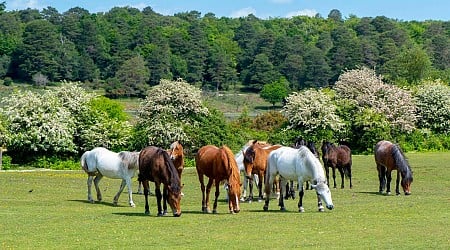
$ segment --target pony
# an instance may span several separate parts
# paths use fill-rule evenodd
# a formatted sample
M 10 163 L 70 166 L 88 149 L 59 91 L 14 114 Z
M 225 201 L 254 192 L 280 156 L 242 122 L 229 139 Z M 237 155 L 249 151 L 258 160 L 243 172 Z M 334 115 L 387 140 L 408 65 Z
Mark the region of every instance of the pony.
M 297 180 L 300 188 L 298 206 L 299 212 L 305 212 L 302 204 L 304 195 L 303 182 L 307 181 L 311 181 L 311 187 L 316 190 L 318 202 L 318 208 L 320 212 L 324 211 L 322 200 L 325 202 L 327 209 L 332 210 L 334 207 L 332 200 L 331 193 L 326 180 L 323 168 L 318 158 L 317 159 L 306 146 L 302 146 L 297 149 L 289 147 L 281 147 L 278 149 L 271 152 L 268 157 L 268 162 L 265 183 L 265 190 L 267 194 L 270 194 L 270 184 L 274 181 L 276 176 L 279 175 L 281 180 L 281 189 L 284 188 L 288 180 Z M 279 201 L 280 210 L 285 211 L 283 196 L 280 196 Z M 267 195 L 265 200 L 264 211 L 267 211 L 269 206 L 269 195 Z
M 379 187 L 379 192 L 382 193 L 387 183 L 386 194 L 390 194 L 391 173 L 393 170 L 397 170 L 396 188 L 396 194 L 399 195 L 400 194 L 399 190 L 400 174 L 402 178 L 401 185 L 406 196 L 411 194 L 411 184 L 413 180 L 413 174 L 409 164 L 401 149 L 398 144 L 394 144 L 388 141 L 379 141 L 376 145 L 374 151 L 375 160 L 377 167 L 378 175 L 380 184 Z
M 239 171 L 245 173 L 245 167 L 243 162 L 244 156 L 244 152 L 247 150 L 250 145 L 248 144 L 242 147 L 242 148 L 239 152 L 235 154 L 235 159 L 238 166 Z M 247 197 L 247 191 L 248 185 L 251 180 L 247 178 L 244 177 L 244 180 L 243 187 L 240 201 L 245 201 Z M 258 185 L 259 179 L 258 175 L 254 174 L 253 177 L 254 182 Z
M 102 147 L 97 147 L 89 151 L 84 152 L 81 157 L 81 167 L 88 175 L 87 185 L 88 187 L 88 199 L 92 204 L 94 202 L 91 191 L 92 182 L 94 182 L 98 201 L 102 201 L 102 195 L 99 186 L 100 181 L 104 176 L 115 179 L 122 179 L 122 181 L 118 192 L 114 197 L 113 204 L 117 205 L 119 197 L 126 185 L 128 190 L 129 204 L 131 207 L 135 207 L 132 197 L 131 179 L 133 178 L 138 168 L 138 164 L 139 152 L 135 152 L 123 151 L 116 153 Z
M 258 144 L 255 140 L 250 147 L 244 152 L 244 158 L 243 162 L 244 162 L 246 178 L 250 180 L 250 192 L 249 201 L 251 202 L 253 199 L 253 195 L 252 191 L 253 187 L 252 178 L 252 174 L 257 174 L 259 179 L 258 188 L 259 193 L 258 197 L 259 201 L 263 201 L 262 184 L 265 175 L 267 162 L 267 158 L 269 153 L 281 147 L 281 145 L 276 145 L 264 147 Z
M 166 150 L 174 164 L 175 168 L 176 168 L 181 182 L 181 175 L 184 168 L 184 150 L 180 142 L 176 141 L 171 144 L 169 149 L 167 150 Z M 142 184 L 143 183 L 139 182 L 138 189 L 138 194 L 143 194 L 142 187 L 141 189 Z M 150 190 L 149 193 L 151 194 Z
M 344 188 L 344 175 L 349 178 L 350 188 L 353 188 L 352 181 L 352 174 L 351 170 L 352 164 L 352 157 L 351 150 L 348 146 L 344 145 L 335 146 L 335 145 L 327 141 L 323 141 L 321 148 L 322 152 L 322 158 L 326 171 L 327 182 L 329 183 L 329 168 L 332 167 L 332 175 L 334 183 L 334 188 L 336 188 L 336 167 L 340 173 L 341 177 L 341 188 Z
M 237 213 L 240 211 L 239 204 L 241 183 L 240 182 L 240 175 L 235 158 L 231 150 L 225 145 L 219 148 L 213 145 L 206 145 L 199 149 L 195 157 L 196 168 L 200 184 L 202 195 L 202 211 L 205 213 L 210 213 L 209 195 L 214 181 L 216 189 L 215 194 L 215 199 L 212 212 L 217 214 L 217 204 L 219 193 L 219 186 L 221 181 L 225 180 L 227 181 L 228 203 L 230 213 Z M 205 190 L 204 176 L 208 177 L 209 179 Z
M 295 142 L 293 147 L 298 149 L 302 146 L 307 146 L 307 147 L 319 160 L 320 156 L 319 153 L 316 147 L 315 148 L 315 143 L 311 141 L 306 141 L 302 138 L 297 138 L 296 142 Z M 295 200 L 295 194 L 294 185 L 293 181 L 291 181 L 286 185 L 286 190 L 285 199 L 287 199 L 291 198 Z M 305 187 L 306 191 L 311 189 L 308 181 L 306 181 Z
M 138 180 L 142 182 L 144 191 L 145 201 L 145 214 L 150 214 L 148 202 L 149 188 L 149 181 L 155 182 L 155 192 L 157 201 L 158 213 L 158 217 L 167 214 L 167 208 L 166 201 L 168 202 L 172 210 L 173 216 L 177 217 L 181 216 L 180 199 L 181 201 L 181 184 L 177 169 L 175 167 L 166 150 L 153 146 L 149 146 L 141 150 L 139 157 L 139 171 Z M 164 198 L 164 208 L 161 207 L 161 199 Z M 160 185 L 163 184 L 163 194 L 161 194 Z

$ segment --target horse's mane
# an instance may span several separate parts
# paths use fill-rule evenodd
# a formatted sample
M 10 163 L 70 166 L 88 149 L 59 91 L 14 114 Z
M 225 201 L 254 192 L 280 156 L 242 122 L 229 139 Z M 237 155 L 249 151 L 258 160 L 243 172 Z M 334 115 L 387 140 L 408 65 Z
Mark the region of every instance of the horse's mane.
M 412 172 L 406 157 L 401 149 L 398 144 L 393 144 L 392 149 L 392 155 L 394 159 L 396 165 L 400 172 L 404 173 L 405 175 L 403 179 L 403 180 L 408 181 L 408 180 L 412 181 L 413 179 Z
M 179 176 L 177 171 L 170 157 L 166 151 L 160 148 L 159 147 L 157 153 L 162 155 L 163 156 L 166 167 L 169 173 L 169 180 L 171 188 L 174 193 L 177 193 L 181 191 L 180 182 Z
M 234 159 L 234 155 L 230 148 L 226 147 L 228 146 L 223 145 L 222 148 L 222 149 L 225 153 L 226 154 L 228 163 L 229 171 L 231 171 L 231 173 L 229 178 L 229 182 L 231 185 L 231 182 L 240 182 L 240 173 L 237 165 Z
M 312 184 L 316 184 L 320 182 L 326 182 L 326 179 L 324 174 L 322 165 L 318 159 L 311 151 L 307 146 L 303 145 L 297 149 L 301 158 L 307 159 L 308 164 L 310 164 L 312 168 L 313 168 L 317 175 L 315 176 L 318 178 L 313 179 Z M 317 177 L 317 176 L 321 176 L 322 178 Z
M 125 166 L 129 169 L 134 169 L 138 167 L 139 159 L 139 152 L 132 152 L 126 151 L 122 151 L 118 153 L 119 158 L 121 159 Z

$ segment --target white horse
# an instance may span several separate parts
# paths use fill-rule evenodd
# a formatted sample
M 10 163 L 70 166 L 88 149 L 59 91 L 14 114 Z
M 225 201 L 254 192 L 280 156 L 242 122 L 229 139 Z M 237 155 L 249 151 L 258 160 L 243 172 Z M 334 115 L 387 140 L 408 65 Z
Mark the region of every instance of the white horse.
M 92 181 L 94 180 L 98 201 L 102 201 L 102 195 L 99 187 L 99 183 L 103 176 L 115 179 L 122 179 L 121 185 L 118 192 L 115 196 L 113 201 L 114 205 L 117 205 L 119 197 L 126 185 L 127 185 L 129 197 L 129 204 L 131 207 L 135 207 L 132 197 L 131 179 L 135 176 L 135 174 L 138 169 L 138 164 L 139 152 L 133 152 L 123 151 L 116 153 L 102 147 L 97 147 L 90 151 L 86 151 L 81 158 L 81 164 L 82 168 L 88 175 L 87 185 L 88 187 L 88 199 L 92 204 L 94 201 L 91 192 Z
M 303 188 L 303 184 L 306 180 L 311 182 L 311 187 L 316 190 L 318 202 L 319 211 L 323 211 L 322 200 L 325 202 L 326 206 L 330 210 L 334 208 L 330 190 L 327 184 L 325 174 L 322 166 L 320 162 L 306 146 L 301 146 L 300 148 L 296 149 L 289 147 L 282 147 L 271 152 L 268 157 L 268 164 L 266 174 L 265 191 L 267 194 L 264 207 L 263 206 L 264 211 L 268 211 L 270 188 L 277 174 L 281 177 L 281 189 L 285 188 L 287 181 L 292 180 L 298 181 L 300 187 L 298 209 L 299 207 L 299 212 L 304 212 L 302 201 L 304 193 Z M 286 210 L 284 205 L 283 196 L 280 196 L 279 201 L 279 205 L 282 211 Z M 282 189 L 280 193 L 284 193 Z

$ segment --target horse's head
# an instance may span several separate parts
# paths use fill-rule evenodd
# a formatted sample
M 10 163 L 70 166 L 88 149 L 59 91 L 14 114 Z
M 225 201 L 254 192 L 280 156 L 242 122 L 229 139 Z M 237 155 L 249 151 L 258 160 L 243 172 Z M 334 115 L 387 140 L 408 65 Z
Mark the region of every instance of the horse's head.
M 411 194 L 411 184 L 413 180 L 412 176 L 412 172 L 411 174 L 407 176 L 407 174 L 402 173 L 402 178 L 401 185 L 406 196 Z
M 229 209 L 230 213 L 239 213 L 240 211 L 240 207 L 239 205 L 240 201 L 241 187 L 240 183 L 236 182 L 232 184 L 229 184 L 228 182 L 227 186 Z
M 181 187 L 178 187 L 168 186 L 168 200 L 167 200 L 172 210 L 173 214 L 173 216 L 177 217 L 181 216 L 181 207 L 180 203 L 181 199 Z
M 320 182 L 316 182 L 316 184 L 311 184 L 311 187 L 316 190 L 317 195 L 325 202 L 326 206 L 329 210 L 332 210 L 334 207 L 332 200 L 331 193 L 326 181 L 318 181 Z
M 177 141 L 175 141 L 175 142 L 171 144 L 170 149 L 167 151 L 172 161 L 176 160 L 177 159 L 183 158 L 184 156 L 183 148 L 181 144 Z
M 245 169 L 246 176 L 251 179 L 254 160 L 255 160 L 255 155 L 256 155 L 255 151 L 253 147 L 249 147 L 244 153 L 244 157 L 243 161 Z

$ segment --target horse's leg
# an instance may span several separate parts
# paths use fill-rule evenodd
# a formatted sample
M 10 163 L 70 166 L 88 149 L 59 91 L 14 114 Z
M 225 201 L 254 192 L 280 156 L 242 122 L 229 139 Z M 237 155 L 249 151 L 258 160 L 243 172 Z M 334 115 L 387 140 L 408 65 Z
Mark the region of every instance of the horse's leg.
M 220 184 L 220 181 L 216 180 L 215 183 L 215 187 L 216 189 L 215 194 L 215 198 L 213 206 L 213 213 L 215 214 L 217 213 L 217 209 L 218 199 L 220 192 L 219 188 Z
M 319 194 L 317 194 L 318 204 L 318 211 L 320 212 L 324 212 L 324 207 L 323 207 L 321 199 Z
M 270 199 L 270 195 L 271 191 L 270 184 L 274 182 L 275 176 L 273 175 L 269 175 L 271 176 L 266 176 L 265 183 L 265 191 L 266 195 L 265 200 L 265 205 L 263 206 L 263 210 L 266 211 L 268 211 L 268 208 Z
M 115 207 L 118 203 L 118 200 L 126 184 L 126 181 L 123 179 L 120 186 L 118 193 L 114 196 L 113 203 Z
M 258 185 L 257 183 L 259 193 L 258 202 L 261 202 L 263 199 L 262 185 L 262 181 L 259 181 Z M 259 174 L 259 180 L 263 180 L 263 175 Z
M 396 195 L 400 195 L 399 188 L 400 176 L 400 172 L 401 171 L 397 170 L 396 186 Z
M 343 167 L 339 167 L 338 170 L 341 176 L 341 189 L 345 188 L 344 187 L 344 169 Z
M 249 196 L 248 201 L 250 204 L 253 200 L 253 178 L 248 177 L 246 178 L 249 178 Z
M 386 168 L 384 166 L 377 164 L 378 175 L 379 179 L 379 193 L 381 194 L 386 186 Z
M 87 180 L 88 192 L 88 201 L 92 203 L 94 203 L 94 199 L 93 201 L 91 189 L 94 176 L 89 175 Z
M 350 184 L 350 189 L 353 187 L 352 182 L 352 175 L 351 168 L 351 164 L 349 164 L 348 166 L 347 164 L 347 169 L 349 181 L 350 182 L 349 186 Z
M 214 179 L 211 178 L 210 177 L 206 187 L 206 194 L 205 203 L 203 207 L 202 208 L 203 212 L 210 213 L 211 213 L 210 206 L 209 198 L 211 189 Z
M 386 194 L 389 195 L 390 195 L 391 191 L 390 193 L 390 185 L 392 177 L 391 176 L 391 171 L 393 170 L 387 170 L 386 173 L 387 184 L 386 187 L 387 185 Z
M 126 179 L 126 183 L 128 191 L 129 197 L 129 204 L 131 207 L 135 207 L 135 205 L 132 198 L 132 186 L 131 177 Z
M 334 164 L 332 167 L 332 175 L 334 184 L 334 188 L 336 188 L 336 167 Z
M 326 163 L 324 163 L 326 172 L 327 183 L 329 187 L 330 186 L 329 175 L 329 170 L 330 166 Z
M 161 205 L 162 195 L 160 187 L 160 184 L 155 183 L 155 190 L 157 201 L 158 212 L 157 216 L 163 216 L 162 206 Z
M 97 195 L 97 199 L 98 201 L 102 201 L 102 196 L 99 186 L 99 184 L 100 180 L 104 177 L 100 174 L 98 174 L 94 179 L 94 184 L 96 189 Z
M 300 180 L 299 182 L 299 190 L 300 188 L 299 194 L 298 211 L 300 212 L 304 212 L 304 209 L 302 205 L 304 193 L 303 184 Z
M 243 188 L 241 197 L 241 201 L 245 201 L 245 200 L 247 193 L 247 188 L 249 180 L 245 175 L 244 173 L 244 179 L 243 183 L 244 181 Z
M 280 179 L 280 193 L 283 193 L 284 190 L 281 189 L 285 188 L 289 181 L 285 180 L 287 179 L 281 178 Z M 280 195 L 279 200 L 279 204 L 281 212 L 282 211 L 286 211 L 286 209 L 284 203 L 284 199 L 283 195 Z
M 144 180 L 143 182 L 142 180 L 143 189 L 144 189 L 145 205 L 145 214 L 150 214 L 148 202 L 149 188 L 149 182 L 148 180 Z
M 167 213 L 167 204 L 168 194 L 168 190 L 166 186 L 164 184 L 162 196 L 163 202 L 163 215 L 166 215 Z

